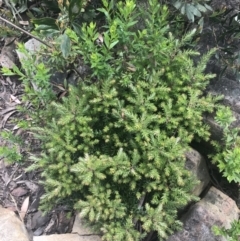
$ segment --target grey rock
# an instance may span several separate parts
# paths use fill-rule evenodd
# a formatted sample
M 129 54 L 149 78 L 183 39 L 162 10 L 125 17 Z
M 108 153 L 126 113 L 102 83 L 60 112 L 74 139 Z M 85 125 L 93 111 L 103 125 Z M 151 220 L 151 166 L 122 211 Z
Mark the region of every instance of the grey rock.
M 23 223 L 20 221 L 14 212 L 0 207 L 0 240 L 3 241 L 30 241 L 29 235 L 28 234 Z
M 234 116 L 236 120 L 232 123 L 231 127 L 240 127 L 240 86 L 239 82 L 227 78 L 223 78 L 215 82 L 210 85 L 208 92 L 214 95 L 222 95 L 224 99 L 220 102 L 224 105 L 230 107 Z M 222 137 L 223 137 L 222 130 L 222 129 L 216 122 L 213 115 L 206 115 L 205 118 L 205 122 L 210 126 L 211 138 L 215 140 L 221 141 Z
M 44 236 L 37 236 L 33 238 L 33 241 L 101 241 L 101 240 L 98 236 L 94 235 L 89 235 L 83 236 L 76 234 L 52 234 L 54 235 Z
M 194 195 L 199 196 L 205 188 L 206 188 L 210 181 L 210 177 L 208 171 L 206 163 L 206 161 L 202 155 L 198 152 L 196 150 L 192 149 L 185 154 L 186 158 L 186 162 L 185 167 L 190 171 L 191 171 L 196 178 L 199 182 L 194 188 L 192 192 Z
M 240 213 L 240 211 L 237 207 L 236 203 L 230 198 L 226 195 L 217 189 L 212 186 L 203 199 L 198 202 L 192 206 L 189 210 L 182 218 L 183 226 L 183 230 L 177 232 L 168 238 L 167 241 L 227 241 L 224 237 L 216 236 L 212 233 L 211 228 L 215 225 L 223 227 L 230 228 L 231 224 L 234 220 L 237 220 Z
M 80 235 L 90 235 L 94 233 L 88 228 L 87 227 L 83 220 L 80 217 L 78 213 L 75 218 L 74 224 L 72 229 L 72 233 L 78 233 Z

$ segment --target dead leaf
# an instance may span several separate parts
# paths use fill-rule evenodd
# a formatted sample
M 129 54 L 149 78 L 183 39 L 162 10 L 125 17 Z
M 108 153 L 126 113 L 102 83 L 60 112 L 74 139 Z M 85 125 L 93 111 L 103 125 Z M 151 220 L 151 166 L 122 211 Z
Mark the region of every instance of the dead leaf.
M 15 111 L 12 111 L 5 115 L 1 122 L 0 127 L 0 128 L 4 128 L 5 125 L 7 121 L 10 117 L 12 115 L 16 112 L 17 112 L 17 110 L 13 110 Z
M 25 181 L 24 182 L 29 189 L 34 193 L 34 192 L 38 191 L 39 187 L 39 186 L 34 183 L 27 180 Z
M 131 67 L 127 67 L 127 69 L 133 72 L 137 71 L 136 70 L 136 69 Z
M 38 211 L 34 213 L 32 217 L 32 229 L 37 229 L 39 227 L 44 226 L 47 222 L 48 224 L 49 219 L 50 219 L 49 215 L 42 215 L 44 214 L 40 211 Z
M 58 220 L 54 217 L 52 217 L 49 223 L 45 229 L 44 232 L 47 233 L 48 233 L 55 224 L 57 221 Z
M 12 95 L 10 95 L 11 99 L 18 104 L 21 104 L 21 101 L 16 97 Z
M 60 99 L 64 97 L 68 92 L 66 91 L 62 92 L 58 97 L 58 99 Z
M 127 69 L 133 72 L 137 71 L 136 70 L 136 67 L 130 63 L 127 63 L 128 66 Z
M 57 231 L 60 233 L 66 233 L 70 231 L 69 229 L 68 231 L 69 227 L 69 222 L 71 221 L 71 217 L 68 217 L 68 214 L 66 212 L 62 211 L 61 211 L 58 216 L 58 224 Z
M 18 130 L 20 127 L 17 125 L 15 125 L 12 130 Z
M 10 193 L 14 196 L 19 197 L 20 197 L 24 195 L 28 192 L 27 190 L 21 187 L 19 187 L 15 189 Z
M 20 21 L 18 22 L 22 25 L 28 26 L 29 25 L 29 21 Z
M 9 76 L 8 78 L 7 76 L 6 81 L 7 81 L 6 85 L 10 85 L 9 84 L 11 85 L 16 84 L 12 82 Z
M 24 220 L 24 218 L 28 210 L 29 204 L 29 195 L 28 198 L 27 196 L 23 202 L 22 206 L 21 207 L 20 213 L 19 214 L 22 220 Z
M 35 236 L 40 236 L 44 231 L 44 227 L 40 227 L 34 231 L 33 234 Z
M 98 39 L 99 43 L 101 43 L 102 44 L 104 40 L 102 34 L 99 33 L 98 35 Z
M 11 111 L 16 110 L 16 107 L 7 107 L 9 108 L 5 108 L 2 112 L 1 110 L 0 115 L 2 115 L 2 116 L 7 113 Z

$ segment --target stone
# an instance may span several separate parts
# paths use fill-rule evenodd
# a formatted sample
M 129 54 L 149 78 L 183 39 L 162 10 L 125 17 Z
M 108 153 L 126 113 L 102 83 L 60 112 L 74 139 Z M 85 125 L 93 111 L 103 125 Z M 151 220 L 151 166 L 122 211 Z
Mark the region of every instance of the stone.
M 72 233 L 70 234 L 57 234 L 49 235 L 37 236 L 33 237 L 33 241 L 101 241 L 101 237 L 96 234 L 95 234 L 88 228 L 86 226 L 82 219 L 78 216 L 80 215 L 78 213 L 75 218 L 74 224 L 73 226 Z
M 24 45 L 26 49 L 28 52 L 29 53 L 34 53 L 40 50 L 43 44 L 41 43 L 37 40 L 33 38 L 31 38 L 31 39 L 27 41 Z M 16 52 L 18 56 L 20 62 L 22 63 L 22 61 L 26 59 L 26 55 L 18 50 L 16 50 Z
M 198 202 L 191 207 L 186 214 L 184 214 L 181 220 L 183 223 L 183 229 L 177 232 L 168 238 L 167 241 L 227 241 L 224 237 L 216 236 L 212 233 L 211 228 L 215 225 L 227 228 L 230 228 L 233 221 L 238 219 L 240 212 L 235 202 L 229 197 L 214 187 L 211 187 L 208 192 L 203 199 Z
M 86 225 L 82 219 L 80 217 L 78 213 L 75 218 L 74 224 L 72 229 L 72 233 L 78 233 L 80 235 L 90 235 L 94 233 L 90 230 L 90 229 L 86 227 Z
M 240 114 L 240 85 L 238 81 L 236 81 L 236 78 L 231 78 L 223 77 L 217 81 L 214 81 L 208 88 L 208 92 L 212 93 L 214 95 L 222 95 L 223 97 L 222 104 L 223 104 L 230 107 L 233 111 L 239 114 Z
M 221 78 L 221 79 L 217 81 L 213 84 L 209 86 L 209 88 L 208 92 L 214 95 L 222 95 L 223 97 L 222 101 L 220 102 L 225 106 L 229 106 L 232 111 L 233 116 L 235 117 L 235 121 L 231 124 L 231 127 L 240 127 L 240 86 L 238 82 L 227 78 Z M 213 114 L 209 114 L 205 116 L 204 121 L 210 126 L 211 138 L 211 139 L 220 141 L 222 139 L 223 135 L 222 128 L 218 125 L 214 119 L 214 115 Z
M 52 234 L 54 235 L 50 235 L 46 236 L 47 235 L 33 237 L 33 241 L 101 241 L 101 239 L 96 235 L 87 235 L 71 234 Z
M 196 178 L 199 182 L 194 188 L 192 191 L 193 194 L 197 196 L 199 196 L 205 188 L 206 188 L 210 181 L 210 177 L 208 171 L 207 164 L 206 166 L 206 161 L 202 155 L 197 151 L 193 149 L 192 149 L 185 154 L 186 158 L 186 162 L 185 167 L 190 171 L 191 171 Z
M 0 206 L 0 240 L 3 241 L 29 241 L 31 240 L 25 228 L 24 223 L 20 221 L 20 220 L 13 211 L 8 210 Z

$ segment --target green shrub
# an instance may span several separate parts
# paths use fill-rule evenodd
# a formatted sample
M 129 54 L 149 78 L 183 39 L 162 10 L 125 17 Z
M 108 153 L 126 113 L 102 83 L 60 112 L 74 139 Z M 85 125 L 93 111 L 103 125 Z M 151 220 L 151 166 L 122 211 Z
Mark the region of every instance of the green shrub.
M 20 151 L 20 146 L 24 145 L 23 144 L 22 141 L 20 137 L 16 136 L 10 132 L 6 130 L 2 130 L 0 136 L 1 136 L 1 140 L 0 153 L 1 158 L 4 158 L 10 163 L 18 162 L 22 161 L 23 157 L 22 153 Z
M 222 142 L 220 143 L 216 141 L 212 141 L 212 142 L 216 149 L 216 154 L 211 155 L 213 163 L 217 164 L 218 168 L 225 178 L 226 177 L 229 182 L 234 182 L 240 184 L 240 145 L 239 128 L 232 127 L 232 123 L 236 120 L 232 112 L 229 107 L 225 107 L 221 106 L 216 113 L 215 119 L 223 131 L 223 135 Z M 226 237 L 228 241 L 238 241 L 240 234 L 240 221 L 236 219 L 231 225 L 231 229 L 222 228 L 215 226 L 213 228 L 215 235 L 222 236 Z
M 42 200 L 42 206 L 45 210 L 60 202 L 67 201 L 74 204 L 82 217 L 86 218 L 91 225 L 103 234 L 103 240 L 120 241 L 140 240 L 147 232 L 157 231 L 160 238 L 165 238 L 182 224 L 177 219 L 177 210 L 196 198 L 191 193 L 194 181 L 189 172 L 184 168 L 185 162 L 184 153 L 189 149 L 189 145 L 193 139 L 209 139 L 208 127 L 203 124 L 202 117 L 203 112 L 212 112 L 217 99 L 209 95 L 203 97 L 203 91 L 212 75 L 203 73 L 206 63 L 213 51 L 203 56 L 196 66 L 191 58 L 200 54 L 183 48 L 190 41 L 195 31 L 188 33 L 181 39 L 175 38 L 168 24 L 168 9 L 164 6 L 160 6 L 157 0 L 149 0 L 149 7 L 141 11 L 144 22 L 140 29 L 136 27 L 139 10 L 134 1 L 118 2 L 116 9 L 112 2 L 103 0 L 103 8 L 98 9 L 106 16 L 104 26 L 97 28 L 95 23 L 82 24 L 80 37 L 69 27 L 64 33 L 68 48 L 64 55 L 63 61 L 74 63 L 75 59 L 82 58 L 85 64 L 91 66 L 91 73 L 75 87 L 71 86 L 67 97 L 63 98 L 61 103 L 53 101 L 44 107 L 46 119 L 43 126 L 37 125 L 32 129 L 42 141 L 43 153 L 39 156 L 31 156 L 34 163 L 29 169 L 41 168 L 46 192 Z M 51 57 L 51 51 L 62 53 L 61 43 L 56 41 L 54 48 L 47 51 Z M 53 57 L 53 63 L 59 63 L 58 59 Z
M 219 169 L 223 174 L 224 178 L 225 176 L 229 182 L 233 181 L 240 184 L 240 145 L 239 128 L 232 128 L 231 125 L 235 119 L 229 107 L 220 107 L 216 113 L 215 120 L 220 126 L 223 130 L 223 141 L 220 145 L 218 142 L 213 142 L 213 144 L 216 148 L 216 155 L 213 155 L 213 162 L 216 163 Z
M 178 40 L 171 30 L 167 7 L 158 5 L 157 0 L 150 0 L 144 9 L 139 9 L 133 0 L 127 0 L 126 3 L 103 0 L 103 7 L 97 10 L 105 17 L 103 26 L 99 26 L 95 23 L 83 23 L 79 35 L 68 27 L 68 23 L 62 27 L 62 31 L 54 32 L 58 36 L 51 41 L 53 47 L 31 56 L 20 44 L 20 49 L 27 57 L 22 63 L 24 74 L 16 67 L 11 70 L 3 69 L 4 73 L 10 75 L 19 74 L 25 88 L 23 101 L 31 102 L 31 108 L 26 110 L 31 118 L 31 129 L 42 142 L 43 150 L 41 156 L 31 156 L 34 163 L 29 169 L 41 168 L 46 193 L 42 200 L 42 207 L 46 210 L 58 203 L 66 201 L 80 211 L 80 215 L 88 220 L 93 227 L 102 233 L 104 240 L 140 240 L 147 232 L 157 231 L 160 238 L 165 238 L 182 224 L 177 219 L 177 210 L 196 198 L 190 194 L 195 180 L 185 168 L 185 153 L 193 139 L 209 139 L 208 127 L 203 124 L 202 113 L 213 111 L 216 99 L 210 96 L 203 96 L 203 91 L 212 75 L 203 74 L 206 63 L 213 51 L 205 55 L 196 66 L 191 58 L 200 55 L 194 51 L 184 49 L 194 35 L 194 30 Z M 91 66 L 91 73 L 75 87 L 70 86 L 68 97 L 63 98 L 61 103 L 55 100 L 49 80 L 53 68 L 65 68 L 76 63 L 81 58 L 85 65 Z M 63 7 L 62 11 L 69 10 L 71 5 Z

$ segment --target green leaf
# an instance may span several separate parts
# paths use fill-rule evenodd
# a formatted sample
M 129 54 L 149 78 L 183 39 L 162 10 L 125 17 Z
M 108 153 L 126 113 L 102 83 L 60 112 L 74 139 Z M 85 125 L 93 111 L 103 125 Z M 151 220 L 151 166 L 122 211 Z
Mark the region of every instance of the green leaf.
M 201 4 L 197 3 L 196 7 L 197 7 L 198 10 L 202 12 L 206 12 L 207 10 L 208 9 Z
M 209 5 L 204 3 L 205 8 L 211 11 L 213 11 L 212 7 Z
M 71 40 L 77 43 L 78 43 L 78 39 L 79 39 L 76 33 L 72 30 L 68 28 L 67 30 L 66 28 L 65 34 L 67 34 Z
M 104 42 L 107 48 L 109 49 L 110 47 L 110 38 L 107 32 L 105 35 L 104 33 Z
M 127 27 L 129 27 L 133 26 L 137 23 L 139 22 L 137 21 L 134 21 L 127 23 Z
M 104 13 L 104 14 L 108 20 L 109 18 L 110 20 L 110 16 L 108 12 L 108 11 L 103 8 L 98 8 L 97 10 L 103 13 Z
M 186 9 L 186 4 L 184 4 L 181 8 L 180 12 L 181 10 L 181 14 L 185 15 Z
M 119 41 L 120 40 L 115 40 L 117 41 L 112 42 L 109 47 L 109 49 L 112 49 Z
M 190 4 L 186 4 L 186 14 L 189 20 L 193 22 L 194 22 L 194 15 L 195 7 L 194 6 Z
M 58 30 L 58 25 L 57 27 L 56 20 L 54 18 L 46 17 L 45 18 L 35 19 L 30 20 L 39 27 L 39 25 L 41 25 L 45 26 L 45 28 L 46 30 L 48 25 L 48 29 L 53 29 Z
M 83 0 L 71 0 L 69 5 L 68 9 L 69 19 L 71 23 L 77 15 L 78 16 L 81 12 L 81 11 L 83 4 Z
M 203 28 L 204 22 L 204 17 L 201 17 L 198 22 L 198 24 L 200 27 L 200 31 L 201 33 Z
M 173 5 L 176 9 L 180 9 L 180 7 L 181 7 L 183 3 L 180 1 L 176 1 Z
M 200 17 L 202 16 L 201 13 L 196 7 L 192 6 L 192 9 L 191 10 L 195 16 Z
M 69 56 L 71 48 L 71 43 L 70 39 L 67 34 L 64 33 L 61 37 L 60 35 L 61 39 L 61 43 L 60 47 L 64 58 L 67 58 Z

